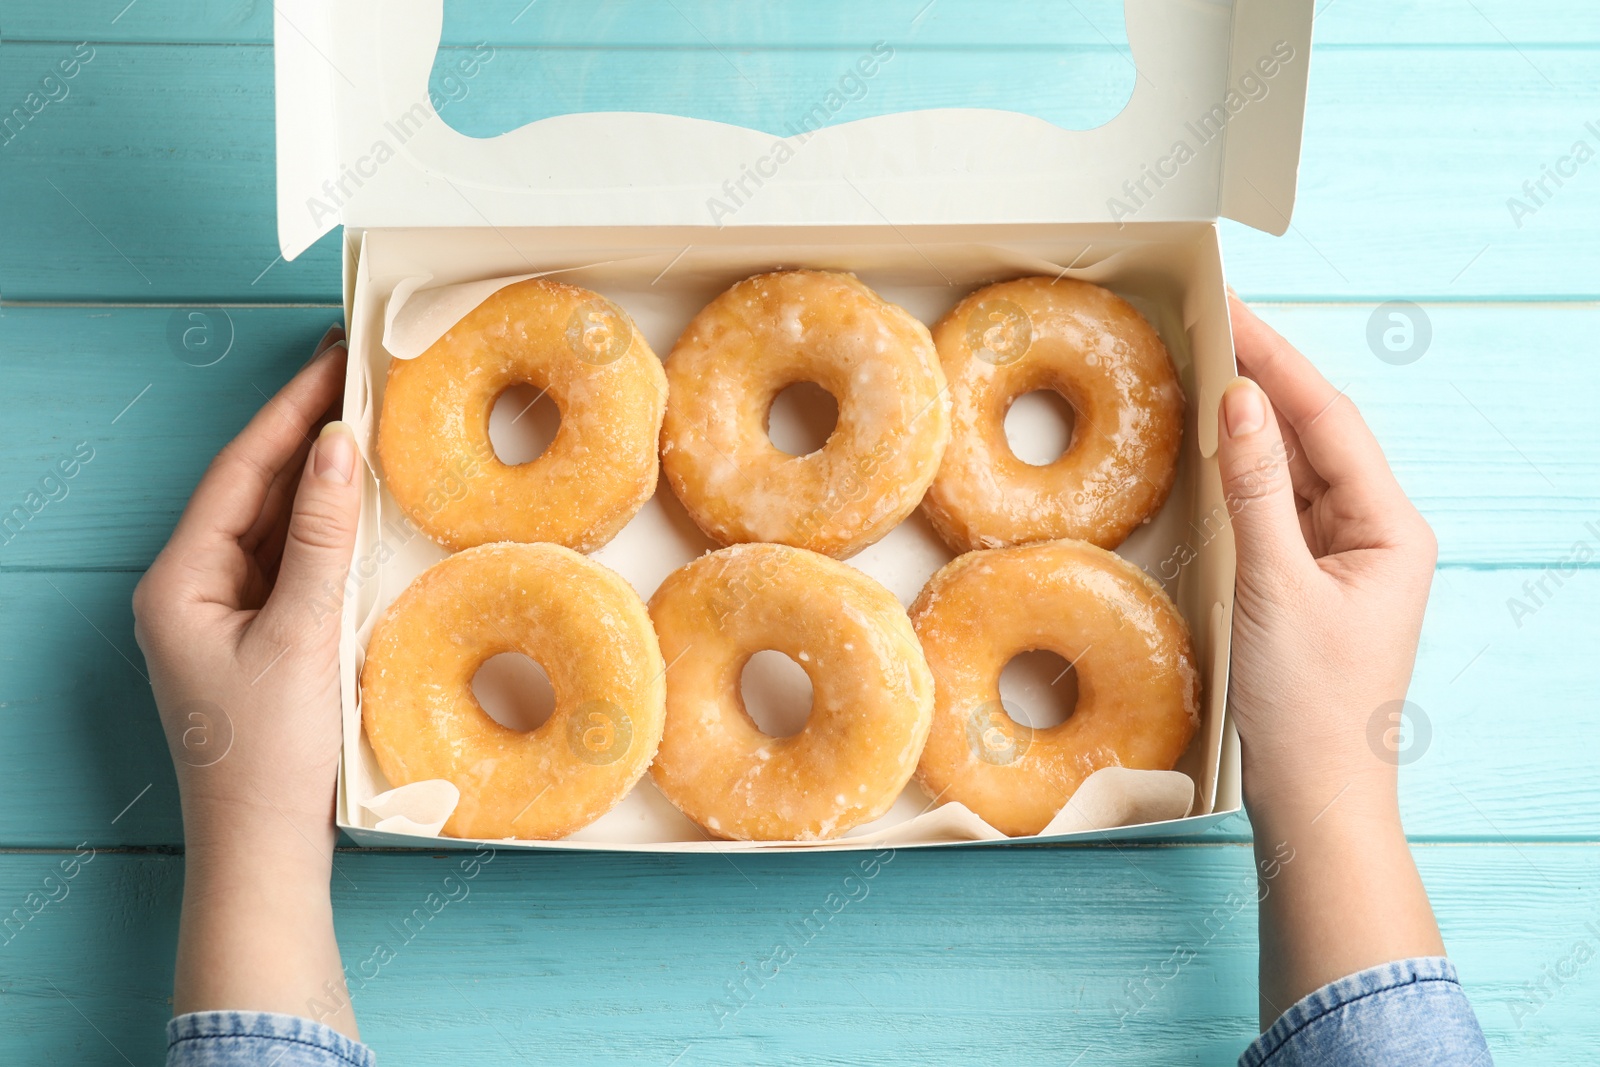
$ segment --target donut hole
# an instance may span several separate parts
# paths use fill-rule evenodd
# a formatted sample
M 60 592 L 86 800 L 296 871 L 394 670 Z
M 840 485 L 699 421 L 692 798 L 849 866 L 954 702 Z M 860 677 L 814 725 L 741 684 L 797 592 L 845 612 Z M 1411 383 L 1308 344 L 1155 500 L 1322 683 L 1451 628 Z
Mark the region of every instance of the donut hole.
M 1049 729 L 1066 721 L 1075 710 L 1078 697 L 1078 680 L 1074 666 L 1056 653 L 1045 650 L 1029 650 L 1014 656 L 1002 670 L 999 682 L 1002 707 L 1010 718 L 1022 725 L 1037 729 Z
M 1020 395 L 1010 404 L 1004 419 L 1005 438 L 1013 454 L 1024 463 L 1034 466 L 1046 466 L 1061 458 L 1071 448 L 1076 422 L 1076 413 L 1071 403 L 1057 391 L 1042 389 Z
M 556 437 L 560 424 L 560 410 L 545 390 L 528 383 L 520 383 L 505 390 L 497 397 L 490 414 L 489 436 L 496 458 L 510 466 L 532 462 L 545 452 Z
M 763 650 L 752 655 L 741 670 L 740 691 L 745 711 L 764 734 L 776 738 L 792 736 L 804 727 L 811 711 L 813 695 L 810 678 L 798 662 L 781 652 L 773 650 Z
M 836 398 L 820 385 L 809 381 L 802 381 L 786 387 L 777 394 L 768 410 L 766 425 L 767 434 L 775 447 L 791 456 L 806 456 L 822 449 L 838 424 L 838 407 Z
M 471 688 L 474 696 L 491 719 L 509 729 L 526 732 L 536 729 L 549 719 L 555 708 L 556 698 L 547 674 L 540 664 L 522 653 L 506 652 L 491 657 L 481 665 L 472 679 Z

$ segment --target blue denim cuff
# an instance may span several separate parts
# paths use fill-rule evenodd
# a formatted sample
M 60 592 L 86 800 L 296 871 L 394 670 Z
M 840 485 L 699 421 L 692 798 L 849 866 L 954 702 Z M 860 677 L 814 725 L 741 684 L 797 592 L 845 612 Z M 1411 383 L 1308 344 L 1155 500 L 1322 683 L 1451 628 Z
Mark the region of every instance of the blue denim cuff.
M 1451 962 L 1441 956 L 1395 961 L 1348 976 L 1316 990 L 1292 1006 L 1242 1054 L 1239 1067 L 1374 1067 L 1404 1064 L 1408 1067 L 1492 1067 L 1493 1062 L 1480 1027 Z
M 181 1015 L 168 1022 L 168 1067 L 260 1067 L 269 1063 L 273 1067 L 374 1067 L 376 1058 L 370 1049 L 320 1022 L 283 1014 L 247 1011 L 209 1011 Z

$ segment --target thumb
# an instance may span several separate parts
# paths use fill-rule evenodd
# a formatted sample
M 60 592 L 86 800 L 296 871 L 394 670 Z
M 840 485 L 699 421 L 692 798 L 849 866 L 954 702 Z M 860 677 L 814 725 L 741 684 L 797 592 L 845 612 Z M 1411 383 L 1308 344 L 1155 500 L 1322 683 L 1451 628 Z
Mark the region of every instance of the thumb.
M 294 500 L 276 582 L 262 613 L 276 630 L 288 635 L 331 629 L 340 615 L 346 577 L 353 553 L 361 494 L 356 477 L 358 451 L 351 428 L 344 421 L 327 423 L 313 445 Z
M 1225 388 L 1220 405 L 1218 455 L 1225 500 L 1235 534 L 1240 576 L 1286 573 L 1310 558 L 1298 518 L 1289 469 L 1288 456 L 1280 429 L 1266 396 L 1255 382 L 1238 376 Z

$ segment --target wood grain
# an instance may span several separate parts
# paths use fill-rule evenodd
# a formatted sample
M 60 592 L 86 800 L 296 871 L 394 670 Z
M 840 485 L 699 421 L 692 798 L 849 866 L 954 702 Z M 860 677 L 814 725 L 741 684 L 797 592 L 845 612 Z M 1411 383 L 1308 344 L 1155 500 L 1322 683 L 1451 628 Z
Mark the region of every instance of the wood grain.
M 0 522 L 22 504 L 58 460 L 85 442 L 94 456 L 67 485 L 67 495 L 44 505 L 20 530 L 0 526 L 0 569 L 43 567 L 144 569 L 166 539 L 208 461 L 305 361 L 330 323 L 342 320 L 342 310 L 330 307 L 298 308 L 55 308 L 0 308 L 0 392 L 16 410 L 31 413 L 30 433 L 5 435 L 0 451 Z M 203 337 L 211 347 L 184 348 L 185 333 L 193 345 Z M 202 366 L 220 349 L 224 354 L 218 363 Z
M 0 392 L 33 418 L 32 432 L 0 437 L 0 515 L 17 506 L 54 461 L 82 440 L 97 450 L 65 499 L 45 507 L 20 535 L 0 541 L 0 568 L 143 568 L 159 549 L 206 462 L 293 372 L 327 324 L 341 316 L 338 308 L 231 308 L 0 308 Z M 1265 316 L 1318 361 L 1327 377 L 1360 404 L 1404 484 L 1437 530 L 1446 565 L 1541 564 L 1565 558 L 1589 521 L 1600 521 L 1600 426 L 1590 413 L 1600 407 L 1600 376 L 1593 371 L 1592 338 L 1600 332 L 1600 313 L 1591 305 L 1550 306 L 1429 304 L 1420 311 L 1432 340 L 1415 362 L 1397 366 L 1377 358 L 1367 339 L 1377 304 L 1264 307 Z M 214 328 L 219 345 L 231 331 L 233 349 L 214 366 L 193 366 L 209 356 L 182 350 L 173 322 Z
M 1600 642 L 1600 568 L 1546 569 L 1600 543 L 1600 374 L 1593 363 L 1600 267 L 1600 161 L 1586 164 L 1519 221 L 1507 205 L 1581 140 L 1600 148 L 1600 6 L 1557 0 L 1319 0 L 1298 210 L 1282 240 L 1223 224 L 1229 274 L 1360 405 L 1443 544 L 1411 697 L 1422 727 L 1401 778 L 1405 816 L 1442 925 L 1500 1065 L 1592 1063 L 1600 999 L 1593 962 L 1560 985 L 1547 977 L 1580 946 L 1599 950 L 1600 811 L 1593 650 Z M 175 787 L 131 629 L 128 596 L 210 456 L 289 375 L 338 310 L 338 270 L 332 238 L 290 265 L 276 259 L 270 5 L 249 0 L 84 0 L 52 5 L 0 0 L 0 117 L 84 41 L 95 51 L 60 98 L 0 144 L 0 523 L 18 503 L 55 496 L 0 543 L 0 914 L 29 903 L 80 841 L 101 850 L 59 900 L 0 936 L 0 1063 L 153 1063 L 161 1059 L 182 866 Z M 497 856 L 460 900 L 404 933 L 454 861 L 422 853 L 340 852 L 333 883 L 346 962 L 358 968 L 381 942 L 399 950 L 356 994 L 364 1032 L 387 1063 L 1081 1063 L 1230 1063 L 1254 1034 L 1255 910 L 1229 899 L 1250 887 L 1243 819 L 1197 843 L 1164 847 L 902 852 L 744 1003 L 728 991 L 845 883 L 846 857 Z M 1116 98 L 1121 32 L 1114 4 L 907 0 L 735 6 L 711 0 L 618 0 L 589 4 L 500 0 L 449 7 L 444 52 L 488 39 L 502 49 L 458 121 L 484 132 L 534 115 L 515 87 L 539 81 L 592 108 L 647 101 L 781 119 L 783 102 L 696 97 L 681 84 L 719 85 L 721 51 L 757 84 L 825 82 L 856 42 L 881 37 L 905 49 L 908 93 L 941 62 L 955 72 L 941 99 L 1014 88 L 1018 105 L 1092 114 Z M 1418 299 L 1433 339 L 1415 363 L 1385 363 L 1367 342 L 1379 303 Z M 43 479 L 82 442 L 95 451 L 60 488 Z M 1199 952 L 1172 980 L 1150 982 L 1181 943 Z M 1146 987 L 1150 1006 L 1122 1020 L 1130 981 Z M 219 363 L 205 364 L 225 326 L 232 345 Z
M 875 876 L 862 879 L 857 858 L 717 857 L 496 856 L 463 880 L 459 856 L 340 853 L 333 883 L 339 933 L 364 1036 L 387 1063 L 692 1064 L 997 1063 L 1230 1064 L 1255 1035 L 1253 877 L 1248 851 L 1235 845 L 1177 849 L 1090 849 L 899 853 L 879 858 Z M 160 1062 L 182 865 L 181 857 L 103 853 L 81 866 L 64 899 L 41 910 L 0 951 L 0 1059 L 26 1063 Z M 1587 1063 L 1600 1031 L 1595 963 L 1546 998 L 1528 988 L 1580 941 L 1595 949 L 1593 886 L 1600 859 L 1591 847 L 1475 845 L 1416 849 L 1449 945 L 1501 1067 Z M 0 903 L 20 905 L 62 861 L 60 853 L 0 856 Z M 776 968 L 762 966 L 781 944 L 793 956 Z M 1140 1011 L 1129 987 L 1144 989 Z
M 1585 126 L 1600 110 L 1591 47 L 1560 44 L 1535 49 L 1473 44 L 1412 49 L 1336 48 L 1315 55 L 1295 227 L 1282 241 L 1228 223 L 1225 228 L 1228 263 L 1236 288 L 1249 297 L 1302 300 L 1592 298 L 1600 272 L 1600 163 L 1586 165 L 1518 225 L 1506 203 L 1585 138 L 1600 149 L 1600 138 Z M 279 262 L 275 229 L 270 51 L 261 45 L 194 46 L 102 44 L 71 84 L 71 95 L 39 112 L 1 151 L 0 198 L 10 206 L 8 242 L 0 252 L 0 291 L 10 301 L 337 301 L 335 242 L 328 238 L 294 263 Z M 0 101 L 20 101 L 71 47 L 60 43 L 9 43 L 0 73 Z M 1012 63 L 1020 100 L 1046 106 L 1071 94 L 1047 59 L 1034 68 L 1025 54 Z M 584 102 L 595 107 L 647 98 L 655 90 L 648 63 L 639 60 L 628 77 L 588 84 Z M 817 52 L 812 59 L 824 81 L 836 73 L 836 56 Z M 786 114 L 778 97 L 767 120 L 781 127 Z M 753 53 L 749 76 L 760 85 L 762 53 Z M 490 108 L 485 125 L 503 125 Z
M 929 11 L 925 0 L 884 0 L 865 6 L 850 0 L 816 0 L 800 8 L 768 4 L 750 12 L 709 0 L 609 0 L 586 4 L 528 4 L 526 0 L 475 0 L 470 4 L 447 5 L 444 43 L 463 44 L 485 39 L 511 43 L 628 45 L 766 42 L 792 46 L 851 34 L 857 37 L 914 31 L 919 42 L 956 44 L 1073 43 L 1121 39 L 1115 1 L 943 0 Z M 1314 42 L 1321 48 L 1355 44 L 1409 47 L 1434 44 L 1517 45 L 1600 43 L 1600 11 L 1563 0 L 1318 0 Z M 69 6 L 48 7 L 21 0 L 3 0 L 0 10 L 8 41 L 69 40 L 73 41 L 270 44 L 272 29 L 271 7 L 251 0 L 198 4 L 182 0 L 82 0 Z
M 1600 722 L 1593 714 L 1592 650 L 1600 641 L 1600 614 L 1593 611 L 1600 571 L 1580 570 L 1531 614 L 1514 618 L 1505 603 L 1542 574 L 1530 569 L 1450 569 L 1437 575 L 1411 696 L 1425 722 L 1402 774 L 1403 810 L 1409 832 L 1418 839 L 1498 841 L 1600 839 L 1600 778 L 1593 773 L 1593 753 L 1600 749 Z M 11 846 L 56 847 L 87 839 L 98 845 L 177 845 L 181 840 L 174 781 L 132 631 L 128 602 L 137 574 L 46 571 L 0 574 L 0 670 L 6 681 L 0 740 L 9 773 L 0 777 L 0 840 Z M 1241 819 L 1217 836 L 1236 840 L 1249 833 Z

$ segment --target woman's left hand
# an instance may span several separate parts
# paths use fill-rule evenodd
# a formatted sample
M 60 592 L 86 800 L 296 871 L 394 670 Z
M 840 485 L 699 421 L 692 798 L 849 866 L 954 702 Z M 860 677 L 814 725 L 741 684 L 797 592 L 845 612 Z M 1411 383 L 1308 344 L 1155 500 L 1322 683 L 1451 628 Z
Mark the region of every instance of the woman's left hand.
M 178 780 L 186 844 L 185 894 L 174 1000 L 178 1013 L 214 1009 L 264 1010 L 306 1015 L 311 999 L 344 980 L 332 928 L 329 881 L 336 834 L 333 809 L 340 744 L 339 620 L 359 512 L 358 451 L 349 427 L 329 420 L 341 396 L 347 349 L 337 325 L 324 336 L 310 361 L 215 458 L 195 491 L 174 532 L 134 592 L 135 634 L 147 663 Z M 354 1036 L 354 1018 L 346 1003 L 327 1021 Z

